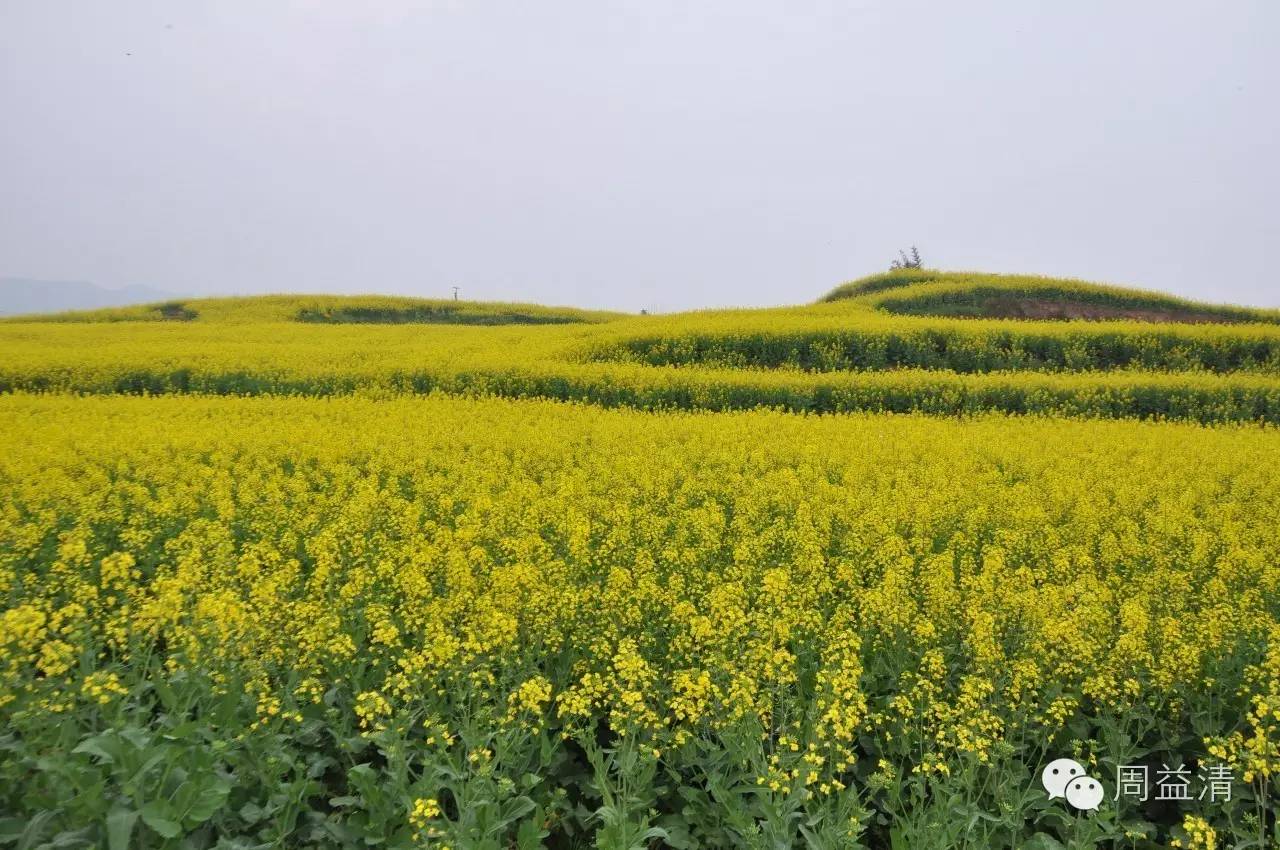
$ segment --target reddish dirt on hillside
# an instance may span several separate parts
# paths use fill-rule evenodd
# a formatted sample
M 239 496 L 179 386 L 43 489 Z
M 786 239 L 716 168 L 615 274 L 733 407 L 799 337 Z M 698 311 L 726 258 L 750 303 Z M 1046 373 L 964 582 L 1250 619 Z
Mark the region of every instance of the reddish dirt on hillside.
M 1112 306 L 1093 303 L 1027 298 L 988 299 L 980 309 L 983 316 L 1001 318 L 1014 318 L 1038 320 L 1128 320 L 1150 322 L 1199 324 L 1204 323 L 1233 323 L 1239 320 L 1209 313 L 1173 308 L 1149 308 Z

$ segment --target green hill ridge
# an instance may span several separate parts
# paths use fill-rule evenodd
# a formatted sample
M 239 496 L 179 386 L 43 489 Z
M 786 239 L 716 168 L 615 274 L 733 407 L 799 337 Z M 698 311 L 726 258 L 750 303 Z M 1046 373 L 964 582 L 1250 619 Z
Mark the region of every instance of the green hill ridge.
M 1280 310 L 1202 304 L 1156 293 L 1053 278 L 909 270 L 867 277 L 838 287 L 814 304 L 778 308 L 709 310 L 649 316 L 527 305 L 368 296 L 287 295 L 178 301 L 124 308 L 11 319 L 0 324 L 0 390 L 96 393 L 333 394 L 442 392 L 561 399 L 613 406 L 723 410 L 764 407 L 819 413 L 866 410 L 954 415 L 985 412 L 1280 423 Z

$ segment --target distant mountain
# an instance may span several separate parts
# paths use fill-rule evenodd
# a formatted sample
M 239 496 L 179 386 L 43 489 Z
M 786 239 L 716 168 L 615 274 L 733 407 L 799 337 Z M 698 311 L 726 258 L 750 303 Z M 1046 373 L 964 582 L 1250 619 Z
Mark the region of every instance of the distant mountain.
M 0 278 L 0 316 L 101 308 L 167 300 L 180 297 L 172 293 L 140 285 L 111 289 L 80 281 L 54 281 L 16 278 Z

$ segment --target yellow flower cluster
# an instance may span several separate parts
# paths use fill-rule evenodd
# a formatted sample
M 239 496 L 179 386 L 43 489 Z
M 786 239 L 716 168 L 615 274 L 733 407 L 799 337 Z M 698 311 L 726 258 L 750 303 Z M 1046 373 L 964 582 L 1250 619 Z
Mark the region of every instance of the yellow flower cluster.
M 1242 770 L 1244 782 L 1268 784 L 1273 777 L 1280 777 L 1280 627 L 1274 627 L 1269 637 L 1266 655 L 1259 664 L 1251 665 L 1245 672 L 1245 683 L 1240 692 L 1250 700 L 1246 715 L 1247 727 L 1225 737 L 1205 739 L 1209 754 L 1220 760 Z
M 1182 823 L 1182 829 L 1186 835 L 1186 839 L 1175 838 L 1170 841 L 1171 846 L 1191 850 L 1216 850 L 1218 845 L 1217 834 L 1208 821 L 1201 817 L 1190 814 L 1186 814 Z
M 98 671 L 87 675 L 81 685 L 81 693 L 90 700 L 103 705 L 110 703 L 114 698 L 128 693 L 127 689 L 121 684 L 118 677 L 115 673 Z
M 359 719 L 362 729 L 377 729 L 382 728 L 385 718 L 391 714 L 391 707 L 382 694 L 374 691 L 367 691 L 358 695 L 355 701 L 354 710 Z
M 428 826 L 432 819 L 437 818 L 441 815 L 441 810 L 435 798 L 420 798 L 415 800 L 409 819 L 412 825 L 419 828 L 424 828 Z
M 508 721 L 513 720 L 523 712 L 536 718 L 541 717 L 551 699 L 552 685 L 545 677 L 539 675 L 531 678 L 520 684 L 510 696 L 509 701 Z

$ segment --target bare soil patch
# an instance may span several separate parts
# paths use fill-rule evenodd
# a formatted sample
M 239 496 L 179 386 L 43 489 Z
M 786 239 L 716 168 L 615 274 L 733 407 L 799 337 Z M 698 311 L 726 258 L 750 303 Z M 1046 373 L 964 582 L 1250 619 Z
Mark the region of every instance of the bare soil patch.
M 1173 308 L 1125 307 L 1091 303 L 1029 298 L 988 299 L 980 309 L 981 316 L 1043 320 L 1127 320 L 1148 322 L 1201 324 L 1206 323 L 1233 323 L 1239 320 L 1211 313 Z

